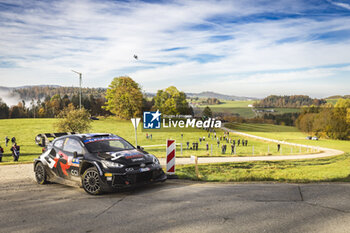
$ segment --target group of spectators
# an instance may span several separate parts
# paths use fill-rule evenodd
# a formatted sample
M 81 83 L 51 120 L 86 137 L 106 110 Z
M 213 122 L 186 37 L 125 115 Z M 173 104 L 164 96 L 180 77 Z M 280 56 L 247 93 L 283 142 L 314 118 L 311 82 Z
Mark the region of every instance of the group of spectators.
M 235 139 L 231 139 L 229 136 L 229 132 L 225 132 L 223 136 L 217 136 L 216 132 L 213 130 L 207 129 L 208 134 L 208 138 L 214 140 L 216 139 L 218 148 L 219 148 L 221 143 L 221 154 L 225 154 L 227 150 L 227 145 L 223 143 L 226 143 L 231 144 L 231 154 L 235 154 L 235 148 L 236 146 L 240 146 L 242 143 L 242 146 L 248 146 L 248 140 L 244 139 L 239 139 L 236 141 Z M 198 141 L 200 142 L 193 142 L 191 148 L 190 145 L 191 143 L 187 140 L 186 145 L 188 150 L 198 150 L 198 144 L 200 144 L 205 141 L 205 137 L 200 137 Z M 209 144 L 207 141 L 206 146 L 206 150 L 209 151 Z M 183 134 L 181 134 L 181 138 L 183 138 Z
M 12 145 L 10 149 L 11 153 L 12 151 L 13 161 L 18 161 L 20 154 L 20 146 L 17 145 L 16 138 L 14 137 L 12 137 L 11 140 Z M 2 162 L 2 158 L 4 153 L 4 148 L 1 147 L 1 144 L 0 146 L 0 162 Z M 5 138 L 5 146 L 6 148 L 9 144 L 10 140 L 7 135 Z

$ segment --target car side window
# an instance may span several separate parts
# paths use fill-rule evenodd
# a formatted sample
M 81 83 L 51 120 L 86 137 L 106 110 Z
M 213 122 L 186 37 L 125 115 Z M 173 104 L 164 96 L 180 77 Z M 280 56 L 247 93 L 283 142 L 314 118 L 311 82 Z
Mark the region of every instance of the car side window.
M 64 144 L 64 151 L 66 151 L 72 153 L 77 152 L 79 154 L 83 154 L 84 151 L 82 146 L 81 145 L 77 140 L 69 138 L 67 138 Z
M 57 140 L 54 144 L 55 147 L 62 149 L 63 147 L 63 145 L 64 139 L 59 139 L 61 140 Z

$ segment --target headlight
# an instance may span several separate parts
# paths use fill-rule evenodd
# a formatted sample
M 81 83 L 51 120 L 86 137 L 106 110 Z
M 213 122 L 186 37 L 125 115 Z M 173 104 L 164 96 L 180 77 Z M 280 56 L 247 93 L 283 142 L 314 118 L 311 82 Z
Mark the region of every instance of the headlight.
M 160 164 L 159 160 L 153 155 L 152 154 L 153 158 L 153 163 L 156 164 Z
M 121 168 L 125 166 L 123 164 L 107 161 L 101 161 L 102 164 L 104 168 Z

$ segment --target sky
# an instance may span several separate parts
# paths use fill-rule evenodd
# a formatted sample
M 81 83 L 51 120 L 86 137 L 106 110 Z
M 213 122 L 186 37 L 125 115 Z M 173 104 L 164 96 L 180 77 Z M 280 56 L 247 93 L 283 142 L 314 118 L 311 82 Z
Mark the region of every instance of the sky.
M 350 0 L 240 0 L 222 1 L 217 0 L 195 1 L 188 0 L 167 1 L 57 0 L 48 1 L 12 0 L 0 0 L 0 86 L 47 85 L 79 86 L 78 74 L 72 73 L 72 69 L 83 73 L 83 87 L 108 87 L 114 77 L 127 75 L 139 83 L 145 92 L 154 92 L 172 85 L 185 92 L 215 91 L 219 93 L 240 96 L 263 97 L 271 94 L 282 95 L 304 94 L 313 97 L 325 97 L 337 94 L 350 94 Z M 135 53 L 139 59 L 133 58 Z

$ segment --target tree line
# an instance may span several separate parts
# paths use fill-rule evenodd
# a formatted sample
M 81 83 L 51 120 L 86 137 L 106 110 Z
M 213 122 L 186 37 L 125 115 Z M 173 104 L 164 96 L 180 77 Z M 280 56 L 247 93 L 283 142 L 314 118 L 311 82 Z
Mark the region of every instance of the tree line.
M 162 114 L 171 115 L 183 114 L 184 115 L 193 115 L 193 109 L 189 105 L 186 99 L 186 93 L 179 91 L 175 86 L 171 86 L 163 90 L 158 90 L 156 95 L 151 99 L 144 94 L 142 92 L 140 85 L 129 77 L 123 75 L 122 77 L 114 78 L 112 82 L 107 89 L 106 94 L 106 98 L 107 102 L 103 108 L 117 116 L 120 119 L 129 119 L 133 117 L 141 117 L 143 111 L 154 111 L 159 110 Z
M 347 140 L 350 139 L 350 99 L 339 99 L 334 106 L 330 104 L 326 104 L 322 106 L 312 106 L 303 109 L 302 113 L 296 121 L 296 124 L 299 129 L 307 133 L 315 135 L 321 137 L 325 137 L 333 139 Z
M 62 96 L 60 94 L 56 94 L 51 97 L 47 95 L 43 100 L 39 99 L 32 99 L 31 101 L 27 102 L 23 100 L 16 105 L 10 107 L 0 99 L 0 119 L 15 118 L 49 118 L 56 117 L 59 113 L 70 105 L 75 108 L 79 108 L 79 95 L 73 95 L 70 97 L 66 94 Z M 105 97 L 99 97 L 97 98 L 92 95 L 88 96 L 82 96 L 82 107 L 88 110 L 91 115 L 109 115 L 110 113 L 101 107 L 105 104 Z
M 304 95 L 300 95 L 284 96 L 271 95 L 267 97 L 255 103 L 254 102 L 254 107 L 267 108 L 275 107 L 276 108 L 299 108 L 305 106 L 311 106 L 309 105 L 319 106 L 326 103 L 326 100 L 323 99 L 311 98 L 308 96 Z
M 92 88 L 84 88 L 82 96 L 82 107 L 88 111 L 88 113 L 94 116 L 101 116 L 114 115 L 120 119 L 129 119 L 133 117 L 141 117 L 143 111 L 156 111 L 158 108 L 163 114 L 170 115 L 182 114 L 193 115 L 193 110 L 187 102 L 185 93 L 180 91 L 176 87 L 171 86 L 163 90 L 158 90 L 157 94 L 152 98 L 143 93 L 139 84 L 127 76 L 121 76 L 113 79 L 109 87 L 102 92 L 102 89 Z M 15 118 L 46 118 L 57 117 L 63 111 L 79 108 L 79 88 L 74 88 L 56 87 L 44 86 L 31 87 L 27 90 L 24 88 L 14 90 L 22 95 L 21 96 L 26 98 L 31 97 L 31 101 L 21 101 L 16 105 L 10 107 L 0 99 L 0 119 Z M 46 93 L 56 93 L 50 96 Z M 61 93 L 66 90 L 69 93 Z M 91 93 L 88 95 L 83 93 Z
M 27 100 L 36 99 L 43 99 L 47 97 L 51 97 L 55 95 L 65 96 L 66 95 L 70 98 L 71 98 L 78 93 L 79 93 L 80 89 L 79 87 L 71 87 L 51 86 L 47 85 L 45 86 L 32 86 L 20 88 L 13 89 L 13 93 L 19 95 L 21 99 Z M 82 88 L 82 93 L 84 96 L 88 96 L 93 95 L 95 98 L 99 98 L 104 96 L 106 91 L 106 88 Z

